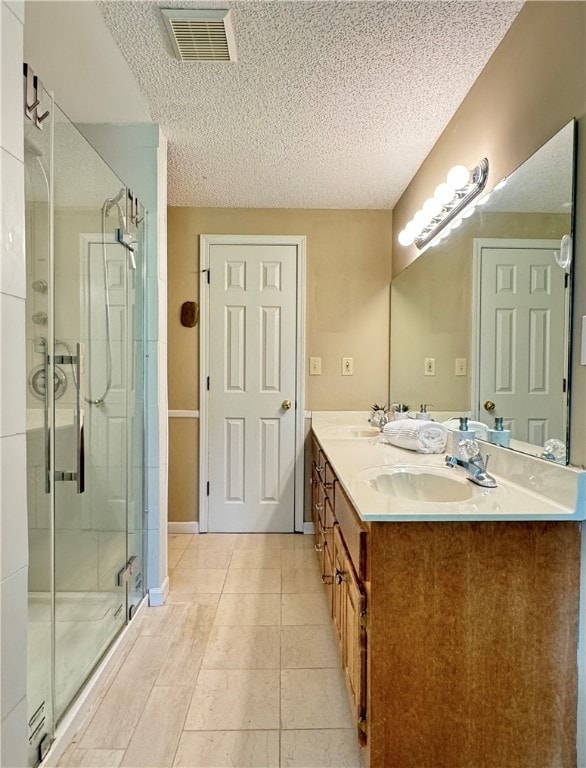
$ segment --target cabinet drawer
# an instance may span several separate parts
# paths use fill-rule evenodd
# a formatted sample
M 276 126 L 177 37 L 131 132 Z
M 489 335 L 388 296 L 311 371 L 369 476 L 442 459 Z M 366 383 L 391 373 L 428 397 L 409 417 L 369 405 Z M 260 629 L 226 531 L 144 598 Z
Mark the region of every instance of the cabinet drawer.
M 359 578 L 363 580 L 368 580 L 366 551 L 367 541 L 367 531 L 342 489 L 339 483 L 336 483 L 334 488 L 335 502 L 334 506 L 336 519 L 339 524 L 345 545 L 349 553 L 355 570 Z

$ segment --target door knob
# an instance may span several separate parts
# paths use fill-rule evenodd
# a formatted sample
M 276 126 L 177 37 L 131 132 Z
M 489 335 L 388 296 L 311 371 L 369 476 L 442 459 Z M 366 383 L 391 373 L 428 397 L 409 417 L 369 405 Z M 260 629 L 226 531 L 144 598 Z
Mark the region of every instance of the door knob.
M 284 400 L 281 406 L 283 410 L 288 410 L 292 408 L 292 404 L 290 400 Z
M 488 411 L 493 411 L 495 408 L 495 403 L 489 400 L 487 400 L 484 404 L 484 409 Z

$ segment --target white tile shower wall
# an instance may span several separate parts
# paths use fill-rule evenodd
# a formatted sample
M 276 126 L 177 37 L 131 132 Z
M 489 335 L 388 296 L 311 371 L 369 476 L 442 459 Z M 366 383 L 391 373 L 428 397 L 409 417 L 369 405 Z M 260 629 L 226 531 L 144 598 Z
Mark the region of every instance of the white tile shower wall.
M 2 99 L 2 107 L 0 121 L 0 145 L 20 161 L 24 161 L 24 136 L 22 128 L 22 100 L 23 90 L 22 85 L 23 69 L 23 22 L 6 3 L 2 2 L 0 11 L 1 15 L 1 30 L 0 35 L 1 47 L 1 74 L 0 78 Z
M 22 83 L 23 39 L 23 2 L 0 3 L 0 7 L 0 81 L 1 85 L 0 150 L 0 187 L 2 215 L 0 222 L 0 360 L 0 480 L 2 487 L 0 494 L 0 537 L 3 546 L 0 591 L 0 686 L 2 693 L 0 717 L 0 767 L 26 766 L 27 725 L 26 696 L 27 579 L 26 556 L 28 549 L 26 522 L 26 452 L 23 448 L 25 437 L 25 301 L 24 194 Z

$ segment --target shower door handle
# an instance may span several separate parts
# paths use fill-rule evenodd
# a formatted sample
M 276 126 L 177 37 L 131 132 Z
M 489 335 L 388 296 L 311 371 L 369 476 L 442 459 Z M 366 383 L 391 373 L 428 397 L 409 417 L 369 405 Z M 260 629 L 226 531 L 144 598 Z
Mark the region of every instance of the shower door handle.
M 49 356 L 47 346 L 45 344 L 44 363 L 45 384 L 44 403 L 44 428 L 45 450 L 45 493 L 49 494 L 51 491 L 51 439 L 49 413 L 50 398 L 49 393 Z
M 76 362 L 77 368 L 77 474 L 77 493 L 82 494 L 85 490 L 85 438 L 84 429 L 85 407 L 85 367 L 84 356 L 85 352 L 83 343 L 77 342 L 77 358 Z

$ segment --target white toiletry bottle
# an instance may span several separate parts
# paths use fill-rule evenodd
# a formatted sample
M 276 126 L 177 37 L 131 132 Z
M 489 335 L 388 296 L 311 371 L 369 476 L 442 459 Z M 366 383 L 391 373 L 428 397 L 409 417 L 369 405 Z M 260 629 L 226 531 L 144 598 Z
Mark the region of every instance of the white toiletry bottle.
M 463 440 L 475 440 L 475 432 L 468 428 L 468 417 L 463 416 L 459 418 L 459 428 L 452 433 L 452 454 L 458 454 L 458 447 Z
M 495 417 L 495 422 L 494 429 L 489 430 L 488 433 L 489 439 L 492 443 L 506 447 L 509 447 L 510 443 L 510 430 L 505 430 L 503 427 L 503 417 Z

